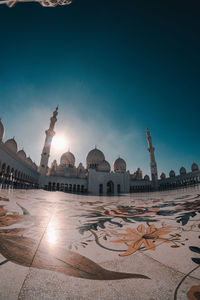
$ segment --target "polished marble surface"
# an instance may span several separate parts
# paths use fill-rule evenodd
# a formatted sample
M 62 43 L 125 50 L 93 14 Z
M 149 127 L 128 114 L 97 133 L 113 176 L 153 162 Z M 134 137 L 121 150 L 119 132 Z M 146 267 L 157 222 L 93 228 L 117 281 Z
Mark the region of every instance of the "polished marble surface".
M 151 193 L 104 197 L 69 194 L 61 192 L 51 192 L 39 190 L 0 190 L 0 299 L 105 299 L 168 300 L 200 299 L 200 187 L 192 187 L 188 189 Z

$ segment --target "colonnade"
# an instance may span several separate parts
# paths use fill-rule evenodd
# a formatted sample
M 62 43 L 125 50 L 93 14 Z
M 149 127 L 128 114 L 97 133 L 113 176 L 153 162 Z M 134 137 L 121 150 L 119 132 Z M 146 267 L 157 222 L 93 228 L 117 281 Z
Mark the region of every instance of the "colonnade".
M 87 190 L 84 185 L 76 184 L 60 183 L 53 182 L 49 182 L 47 187 L 46 185 L 45 188 L 45 189 L 51 191 L 59 191 L 75 193 L 86 193 L 87 191 Z
M 178 178 L 174 178 L 174 181 L 170 182 L 160 182 L 159 185 L 159 190 L 163 190 L 174 189 L 182 187 L 185 187 L 195 185 L 200 183 L 200 175 L 196 175 L 198 176 L 194 176 L 184 179 Z
M 21 189 L 26 188 L 24 189 L 35 188 L 33 189 L 38 188 L 38 184 L 37 180 L 25 172 L 21 171 L 22 170 L 15 169 L 9 165 L 8 165 L 5 163 L 0 161 L 0 188 L 17 188 Z
M 148 192 L 152 191 L 152 186 L 150 185 L 132 185 L 134 186 L 130 186 L 130 193 L 139 192 Z
M 200 183 L 200 175 L 198 174 L 199 175 L 189 177 L 184 179 L 175 177 L 174 180 L 169 181 L 165 180 L 161 181 L 162 180 L 158 181 L 158 190 L 166 190 L 175 189 L 183 187 L 191 186 L 196 185 Z M 130 193 L 139 192 L 148 192 L 153 191 L 153 187 L 150 185 L 134 185 L 130 186 Z

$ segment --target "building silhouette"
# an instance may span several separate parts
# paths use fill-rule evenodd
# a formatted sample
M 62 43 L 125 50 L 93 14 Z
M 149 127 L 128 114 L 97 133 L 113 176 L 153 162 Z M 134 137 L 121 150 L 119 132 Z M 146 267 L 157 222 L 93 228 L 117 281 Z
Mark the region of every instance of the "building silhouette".
M 151 178 L 147 175 L 143 176 L 140 167 L 132 174 L 127 170 L 127 166 L 125 160 L 119 156 L 114 162 L 112 171 L 110 164 L 105 158 L 104 153 L 96 147 L 87 154 L 85 167 L 81 162 L 77 167 L 74 155 L 69 151 L 62 154 L 59 164 L 55 159 L 49 168 L 49 164 L 48 166 L 51 149 L 52 140 L 55 134 L 54 128 L 57 120 L 58 112 L 58 106 L 50 119 L 50 123 L 49 127 L 45 132 L 46 135 L 41 155 L 41 160 L 39 166 L 28 157 L 23 149 L 19 150 L 14 137 L 4 142 L 4 127 L 0 118 L 0 186 L 3 188 L 43 188 L 47 190 L 55 191 L 55 190 L 68 192 L 98 194 L 114 194 L 163 190 L 188 186 L 200 183 L 200 172 L 197 164 L 193 163 L 191 167 L 191 171 L 187 172 L 185 168 L 181 167 L 178 175 L 175 174 L 174 170 L 170 170 L 168 178 L 163 172 L 158 179 L 157 165 L 155 157 L 155 148 L 153 147 L 152 140 L 149 129 L 146 129 L 148 145 L 148 149 L 150 156 L 150 164 Z

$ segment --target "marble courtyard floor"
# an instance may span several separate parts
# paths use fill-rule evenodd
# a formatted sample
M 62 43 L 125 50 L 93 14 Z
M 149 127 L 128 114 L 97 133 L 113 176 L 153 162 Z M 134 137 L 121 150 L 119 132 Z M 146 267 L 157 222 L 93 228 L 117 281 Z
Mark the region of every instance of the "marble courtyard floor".
M 134 194 L 115 197 L 108 197 L 88 196 L 38 190 L 0 190 L 0 299 L 28 299 L 103 299 L 168 300 L 200 299 L 200 186 L 181 190 L 141 194 Z

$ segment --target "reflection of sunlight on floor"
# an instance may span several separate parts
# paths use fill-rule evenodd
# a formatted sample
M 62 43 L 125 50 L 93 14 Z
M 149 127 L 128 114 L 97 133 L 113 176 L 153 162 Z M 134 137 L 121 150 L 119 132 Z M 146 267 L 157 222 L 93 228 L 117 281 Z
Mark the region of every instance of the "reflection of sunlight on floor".
M 52 244 L 56 244 L 57 238 L 57 234 L 55 229 L 53 225 L 49 225 L 47 229 L 47 238 L 49 243 Z

